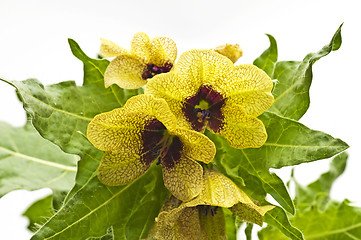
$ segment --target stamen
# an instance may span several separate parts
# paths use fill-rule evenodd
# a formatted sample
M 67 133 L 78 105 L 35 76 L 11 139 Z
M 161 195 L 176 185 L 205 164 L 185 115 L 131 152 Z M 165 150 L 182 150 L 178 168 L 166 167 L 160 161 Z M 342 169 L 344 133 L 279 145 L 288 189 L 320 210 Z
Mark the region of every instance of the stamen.
M 208 214 L 208 213 L 210 206 L 208 205 L 204 207 L 205 209 L 205 216 L 209 215 Z
M 218 206 L 213 207 L 209 205 L 199 205 L 199 209 L 203 209 L 204 211 L 205 216 L 207 216 L 210 211 L 211 216 L 215 216 L 217 212 Z
M 147 64 L 147 68 L 144 71 L 142 75 L 142 78 L 145 80 L 154 76 L 158 74 L 165 73 L 169 72 L 173 66 L 172 63 L 168 62 L 167 61 L 164 65 L 164 66 L 161 67 L 151 63 Z
M 197 114 L 196 113 L 197 121 L 201 123 L 202 122 L 205 120 L 209 120 L 211 117 L 211 113 L 206 109 L 195 108 L 195 111 Z
M 218 206 L 215 206 L 214 209 L 214 214 L 218 213 L 217 212 Z

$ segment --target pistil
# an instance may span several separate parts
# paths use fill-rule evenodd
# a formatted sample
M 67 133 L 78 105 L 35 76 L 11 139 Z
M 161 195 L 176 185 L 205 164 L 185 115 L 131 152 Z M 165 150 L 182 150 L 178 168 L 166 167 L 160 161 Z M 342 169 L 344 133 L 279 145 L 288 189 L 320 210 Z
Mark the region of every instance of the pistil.
M 209 120 L 211 117 L 211 113 L 206 109 L 195 108 L 197 120 L 200 124 L 201 123 L 206 120 Z

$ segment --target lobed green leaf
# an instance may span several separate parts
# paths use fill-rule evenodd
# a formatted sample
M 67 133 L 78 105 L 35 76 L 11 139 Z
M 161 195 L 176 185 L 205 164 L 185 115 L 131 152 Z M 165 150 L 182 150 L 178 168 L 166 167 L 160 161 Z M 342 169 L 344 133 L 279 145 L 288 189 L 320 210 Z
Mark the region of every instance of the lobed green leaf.
M 348 145 L 341 140 L 324 133 L 310 129 L 296 121 L 278 116 L 272 113 L 266 112 L 260 118 L 263 122 L 267 130 L 268 138 L 265 144 L 261 148 L 238 149 L 232 148 L 223 137 L 207 132 L 208 137 L 216 144 L 217 152 L 214 160 L 219 170 L 230 178 L 254 198 L 260 201 L 265 198 L 267 192 L 274 197 L 277 202 L 290 213 L 294 214 L 294 208 L 293 203 L 283 182 L 276 174 L 269 172 L 269 168 L 279 168 L 331 157 L 332 156 L 347 149 Z
M 353 240 L 361 236 L 361 208 L 348 205 L 349 201 L 346 200 L 342 202 L 332 201 L 328 197 L 333 183 L 343 172 L 345 168 L 348 155 L 345 153 L 341 153 L 332 160 L 329 171 L 323 174 L 314 182 L 305 187 L 301 186 L 294 180 L 296 184 L 296 201 L 297 213 L 290 218 L 291 223 L 302 231 L 306 239 L 348 239 Z M 271 224 L 258 233 L 261 240 L 274 239 L 288 239 L 282 233 Z
M 275 208 L 265 214 L 265 218 L 264 220 L 268 225 L 273 227 L 266 227 L 273 230 L 278 233 L 279 239 L 278 237 L 272 238 L 275 239 L 280 240 L 284 239 L 303 240 L 304 238 L 302 232 L 295 227 L 290 223 L 289 218 L 286 213 L 283 209 L 279 207 L 275 207 Z M 268 239 L 268 233 L 264 234 L 261 230 L 260 232 L 258 232 L 259 239 L 262 240 Z
M 294 178 L 293 180 L 296 185 L 296 205 L 305 204 L 311 204 L 320 193 L 324 193 L 329 195 L 333 184 L 336 179 L 343 173 L 346 167 L 348 156 L 347 152 L 343 152 L 338 155 L 334 157 L 330 164 L 330 170 L 324 173 L 314 182 L 305 187 L 301 186 Z
M 67 192 L 54 192 L 54 193 L 36 201 L 31 205 L 28 208 L 23 214 L 23 216 L 26 216 L 29 220 L 29 222 L 28 229 L 34 232 L 39 229 L 39 227 L 45 223 L 62 205 L 65 196 L 66 196 Z
M 35 190 L 46 187 L 50 188 L 55 192 L 69 191 L 73 187 L 76 171 L 76 164 L 78 156 L 67 154 L 61 151 L 57 146 L 41 137 L 36 131 L 30 123 L 23 127 L 16 128 L 4 123 L 0 122 L 0 186 L 0 196 L 17 189 Z
M 261 56 L 254 60 L 253 64 L 255 65 L 264 71 L 271 77 L 272 77 L 275 65 L 276 61 L 277 63 L 278 54 L 277 45 L 276 41 L 272 35 L 266 34 L 269 39 L 270 43 L 270 47 L 264 51 L 261 55 Z
M 34 232 L 43 224 L 45 223 L 47 218 L 49 218 L 55 213 L 53 207 L 52 208 L 53 195 L 51 194 L 33 203 L 23 214 L 23 216 L 26 216 L 29 220 L 29 222 L 28 229 Z
M 78 188 L 76 192 L 69 197 L 66 202 L 48 222 L 37 231 L 31 240 L 42 239 L 73 239 L 75 240 L 86 239 L 90 237 L 100 237 L 106 234 L 108 228 L 112 225 L 113 231 L 114 239 L 138 239 L 146 237 L 150 227 L 163 204 L 167 191 L 164 186 L 160 167 L 154 166 L 149 169 L 147 173 L 132 183 L 124 186 L 115 187 L 111 187 L 101 184 L 96 176 L 92 177 L 88 182 Z M 89 161 L 86 156 L 80 161 Z M 81 173 L 87 169 L 82 169 L 78 172 Z
M 23 81 L 4 81 L 15 87 L 27 113 L 32 119 L 32 123 L 40 134 L 45 138 L 56 143 L 64 152 L 81 155 L 93 146 L 86 140 L 86 130 L 87 126 L 94 116 L 100 113 L 109 111 L 122 106 L 129 97 L 142 93 L 143 89 L 131 90 L 125 90 L 115 86 L 108 88 L 104 88 L 104 72 L 109 62 L 108 60 L 98 60 L 87 57 L 74 40 L 69 39 L 69 43 L 72 51 L 84 64 L 84 77 L 83 86 L 76 86 L 75 81 L 69 81 L 47 86 L 43 86 L 40 82 L 34 79 L 30 79 Z
M 273 73 L 271 76 L 272 79 L 276 79 L 278 80 L 274 87 L 272 93 L 275 98 L 275 100 L 269 111 L 273 112 L 281 116 L 297 120 L 303 116 L 308 109 L 310 102 L 309 91 L 313 76 L 312 71 L 312 67 L 315 62 L 321 58 L 327 55 L 332 51 L 336 51 L 340 48 L 342 40 L 341 33 L 342 24 L 336 32 L 328 45 L 324 46 L 321 50 L 316 53 L 310 53 L 301 61 L 283 61 L 275 63 Z M 271 42 L 271 48 L 265 51 L 277 51 L 277 48 L 275 44 Z M 264 66 L 264 69 L 270 73 L 269 69 L 271 69 L 271 64 Z

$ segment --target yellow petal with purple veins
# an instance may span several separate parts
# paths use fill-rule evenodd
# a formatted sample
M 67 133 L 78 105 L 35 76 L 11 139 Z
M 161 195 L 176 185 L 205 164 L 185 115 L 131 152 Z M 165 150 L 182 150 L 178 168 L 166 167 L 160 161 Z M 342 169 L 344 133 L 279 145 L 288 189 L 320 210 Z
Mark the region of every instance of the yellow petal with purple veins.
M 174 64 L 177 54 L 177 48 L 175 43 L 172 39 L 165 37 L 154 37 L 150 42 L 150 63 L 154 64 L 160 67 L 165 65 L 167 63 Z
M 129 53 L 127 49 L 122 48 L 116 44 L 111 41 L 102 38 L 100 39 L 101 41 L 100 54 L 105 57 L 115 57 L 125 53 Z
M 103 151 L 113 151 L 122 148 L 127 147 L 132 148 L 141 145 L 141 135 L 140 135 L 143 125 L 145 125 L 146 120 L 144 115 L 136 116 L 131 116 L 126 109 L 120 108 L 104 113 L 98 115 L 92 120 L 88 126 L 87 132 L 87 136 L 90 142 L 97 148 Z
M 111 186 L 115 186 L 128 184 L 132 182 L 137 178 L 142 175 L 147 171 L 151 164 L 141 160 L 138 147 L 134 145 L 134 148 L 125 148 L 119 149 L 115 152 L 106 152 L 103 157 L 101 162 L 98 168 L 98 177 L 100 181 L 104 184 Z
M 142 87 L 148 82 L 141 77 L 143 73 L 146 68 L 146 66 L 140 59 L 135 56 L 127 54 L 122 54 L 111 61 L 106 70 L 104 76 L 105 87 L 108 87 L 113 84 L 117 84 L 119 87 L 129 89 L 136 89 Z
M 134 34 L 134 35 L 131 41 L 131 52 L 135 55 L 139 57 L 143 62 L 145 64 L 149 63 L 150 59 L 150 46 L 151 48 L 150 40 L 148 35 L 142 32 L 141 32 Z
M 206 233 L 208 239 L 227 240 L 226 231 L 225 220 L 222 208 L 214 210 L 210 209 L 213 207 L 209 206 L 198 206 L 200 222 L 202 229 L 204 229 Z M 210 213 L 209 214 L 210 211 L 215 211 Z
M 241 109 L 242 108 L 245 114 L 256 117 L 260 115 L 264 112 L 271 106 L 274 101 L 274 97 L 273 96 L 270 92 L 254 91 L 245 91 L 237 94 L 235 94 L 231 96 L 226 99 L 226 104 L 234 105 L 238 105 Z
M 219 46 L 213 50 L 216 52 L 227 57 L 228 58 L 234 63 L 243 55 L 243 51 L 242 50 L 238 44 L 226 44 Z
M 196 205 L 207 205 L 224 207 L 228 208 L 240 202 L 248 204 L 253 204 L 252 200 L 242 191 L 228 178 L 222 174 L 218 172 L 209 170 L 205 170 L 203 177 L 203 185 L 202 190 L 200 194 L 196 199 L 187 203 L 184 204 L 191 207 L 196 203 Z
M 185 157 L 186 156 L 182 156 L 178 159 L 171 159 L 174 160 L 171 164 L 169 159 L 162 159 L 162 164 L 164 183 L 171 193 L 177 198 L 183 201 L 187 201 L 197 196 L 200 192 L 202 187 L 202 183 L 203 169 L 201 165 L 192 160 Z
M 104 151 L 113 151 L 122 148 L 139 148 L 143 144 L 142 136 L 142 132 L 149 121 L 156 119 L 163 123 L 168 128 L 175 128 L 176 124 L 176 119 L 171 113 L 167 103 L 162 99 L 155 99 L 152 95 L 142 94 L 133 97 L 129 99 L 123 108 L 115 109 L 111 111 L 97 115 L 90 123 L 87 130 L 87 136 L 90 142 L 97 148 Z
M 239 204 L 234 205 L 230 210 L 238 216 L 242 221 L 254 223 L 260 226 L 264 225 L 263 224 L 263 218 L 266 212 L 270 211 L 275 207 L 271 205 L 261 206 L 238 203 Z
M 213 87 L 218 87 L 218 85 L 222 85 L 224 76 L 228 74 L 234 67 L 232 62 L 226 57 L 211 50 L 191 50 L 182 54 L 179 59 L 177 63 L 174 67 L 174 71 L 178 74 L 180 79 L 185 79 L 189 84 L 199 86 L 198 88 L 203 85 L 210 85 Z
M 145 93 L 154 95 L 155 97 L 160 98 L 166 100 L 171 110 L 178 120 L 179 127 L 190 128 L 190 124 L 185 117 L 182 110 L 184 103 L 185 99 L 191 96 L 196 94 L 201 85 L 191 81 L 188 81 L 188 79 L 178 77 L 178 75 L 172 72 L 163 74 L 157 75 L 150 79 L 145 87 Z
M 171 134 L 177 135 L 184 145 L 183 148 L 183 152 L 185 156 L 193 160 L 203 162 L 207 164 L 211 162 L 215 156 L 216 152 L 215 144 L 207 137 L 205 135 L 198 132 L 186 129 L 182 129 L 178 128 Z
M 217 133 L 218 134 L 225 137 L 228 143 L 233 147 L 240 149 L 254 147 L 252 148 L 260 147 L 264 144 L 267 138 L 267 134 L 264 126 L 261 120 L 258 119 L 245 114 L 243 110 L 237 105 L 226 104 L 222 107 L 222 111 L 224 118 L 223 125 Z
M 195 207 L 191 208 L 186 208 L 182 210 L 180 215 L 175 218 L 165 218 L 167 219 L 159 218 L 154 227 L 153 232 L 151 236 L 159 240 L 180 239 L 187 239 L 208 240 L 207 236 L 205 232 L 202 228 L 200 224 L 198 209 Z
M 143 95 L 138 95 L 131 98 L 127 101 L 123 108 L 127 109 L 131 114 L 140 114 L 149 116 L 154 117 L 165 125 L 165 126 L 169 131 L 177 127 L 177 119 L 172 113 L 166 101 L 160 98 L 156 98 L 152 95 L 148 94 L 141 94 Z
M 231 73 L 224 79 L 224 84 L 220 87 L 219 91 L 221 91 L 225 97 L 229 97 L 233 95 L 241 94 L 245 92 L 250 92 L 254 91 L 263 92 L 271 92 L 273 87 L 273 83 L 270 77 L 263 71 L 257 67 L 251 64 L 242 64 L 235 67 Z

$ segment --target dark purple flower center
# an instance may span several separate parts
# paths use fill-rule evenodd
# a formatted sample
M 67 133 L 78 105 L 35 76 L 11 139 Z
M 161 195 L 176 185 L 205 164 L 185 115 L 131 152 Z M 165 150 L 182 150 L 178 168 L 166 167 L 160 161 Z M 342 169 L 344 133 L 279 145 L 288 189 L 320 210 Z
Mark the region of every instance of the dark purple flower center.
M 175 164 L 178 163 L 181 157 L 181 152 L 183 149 L 183 144 L 177 136 L 171 135 L 167 132 L 166 128 L 161 122 L 156 119 L 154 119 L 147 122 L 141 135 L 142 137 L 143 144 L 141 152 L 141 159 L 145 164 L 150 165 L 154 160 L 158 158 L 157 164 L 162 164 L 163 167 L 170 168 L 174 167 Z
M 154 76 L 158 74 L 165 73 L 169 72 L 173 66 L 173 64 L 169 62 L 167 62 L 163 65 L 165 66 L 158 66 L 154 64 L 149 63 L 144 71 L 142 75 L 142 78 L 145 80 Z
M 207 126 L 216 133 L 222 128 L 223 122 L 224 117 L 221 111 L 224 103 L 224 99 L 222 95 L 216 91 L 211 88 L 213 87 L 206 85 L 201 86 L 197 93 L 185 100 L 182 110 L 184 114 L 187 119 L 191 124 L 192 128 L 197 131 L 203 131 L 206 125 Z

